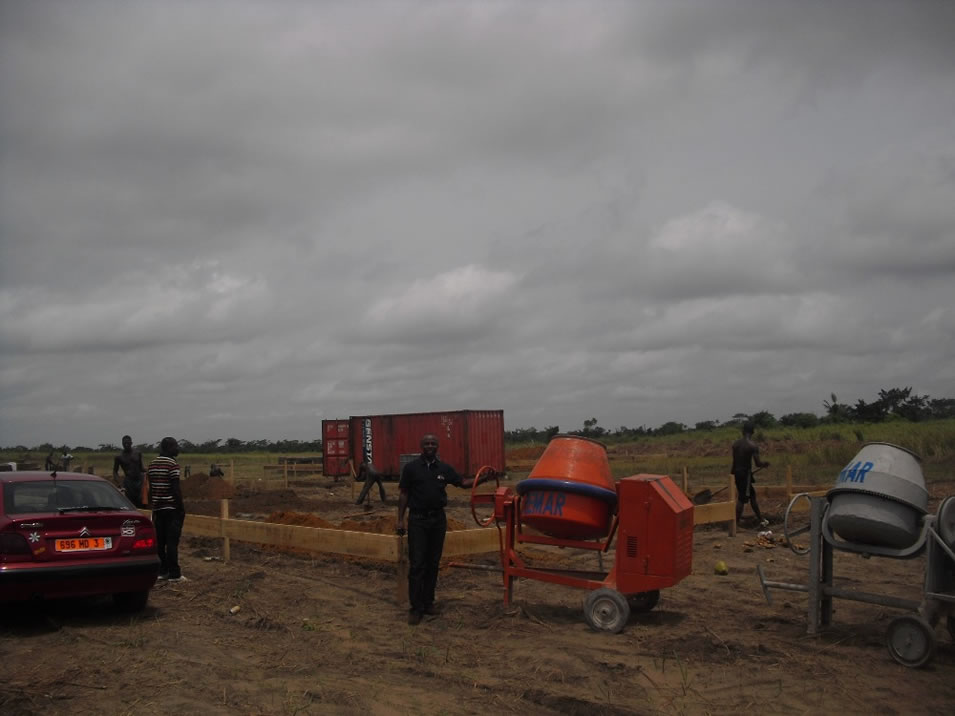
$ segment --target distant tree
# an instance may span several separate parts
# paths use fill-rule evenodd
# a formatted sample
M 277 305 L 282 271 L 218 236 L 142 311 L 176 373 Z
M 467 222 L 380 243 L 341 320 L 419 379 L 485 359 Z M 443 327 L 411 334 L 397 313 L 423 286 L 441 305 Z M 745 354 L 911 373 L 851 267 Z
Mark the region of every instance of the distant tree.
M 584 427 L 580 434 L 589 437 L 597 437 L 601 436 L 606 432 L 605 429 L 599 426 L 597 418 L 593 417 L 584 421 Z
M 724 427 L 738 427 L 740 426 L 749 419 L 749 415 L 744 413 L 736 413 L 730 419 L 723 422 L 722 425 Z
M 851 415 L 851 408 L 845 404 L 839 403 L 835 393 L 830 393 L 831 400 L 822 402 L 827 414 L 824 422 L 833 423 L 849 422 Z
M 669 421 L 658 427 L 653 433 L 657 435 L 663 435 L 678 434 L 683 432 L 686 430 L 686 426 L 681 423 L 673 421 Z
M 105 452 L 107 453 L 116 452 L 120 451 L 118 447 L 111 443 L 99 443 L 97 450 L 99 452 Z
M 244 441 L 234 438 L 230 438 L 226 440 L 226 445 L 230 451 L 240 451 L 244 445 Z
M 756 413 L 750 417 L 750 421 L 758 428 L 769 428 L 777 426 L 777 420 L 772 414 L 764 410 Z
M 944 398 L 940 399 L 929 399 L 927 408 L 930 419 L 938 420 L 955 418 L 955 399 L 951 398 Z
M 886 414 L 884 406 L 879 400 L 872 403 L 867 403 L 862 399 L 858 399 L 855 405 L 850 408 L 848 412 L 850 419 L 855 422 L 881 422 L 885 420 Z
M 779 421 L 781 425 L 788 427 L 810 428 L 818 425 L 820 421 L 818 416 L 812 413 L 804 412 L 792 413 L 782 416 Z
M 712 420 L 696 422 L 694 429 L 700 431 L 710 431 L 714 430 L 717 426 L 717 422 Z

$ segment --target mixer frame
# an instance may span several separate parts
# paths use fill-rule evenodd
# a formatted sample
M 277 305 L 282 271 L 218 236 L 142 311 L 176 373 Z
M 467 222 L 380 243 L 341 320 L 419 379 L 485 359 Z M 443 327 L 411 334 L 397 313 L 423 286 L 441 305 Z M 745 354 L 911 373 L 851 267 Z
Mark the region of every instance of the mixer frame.
M 813 497 L 806 492 L 793 497 L 787 509 L 784 530 L 788 544 L 794 553 L 809 556 L 808 584 L 803 585 L 766 579 L 762 566 L 758 565 L 756 569 L 767 603 L 772 604 L 771 589 L 806 592 L 808 596 L 807 633 L 814 636 L 824 627 L 831 624 L 834 598 L 863 602 L 911 611 L 916 613 L 895 618 L 888 626 L 885 637 L 887 649 L 894 660 L 905 666 L 914 668 L 923 666 L 931 661 L 936 647 L 935 626 L 947 613 L 947 629 L 955 642 L 955 552 L 946 542 L 946 535 L 951 539 L 950 528 L 943 526 L 943 520 L 951 521 L 955 512 L 955 496 L 947 498 L 940 505 L 938 515 L 926 515 L 923 519 L 922 530 L 916 542 L 910 548 L 895 550 L 846 542 L 835 538 L 826 520 L 829 503 L 827 497 Z M 833 554 L 834 550 L 905 560 L 926 554 L 922 596 L 919 600 L 845 589 L 833 586 Z M 789 519 L 798 500 L 810 500 L 810 519 L 808 525 L 790 531 Z M 791 539 L 809 532 L 809 548 L 801 547 Z
M 594 630 L 616 633 L 624 628 L 632 612 L 646 612 L 656 607 L 661 589 L 674 585 L 690 574 L 692 566 L 693 504 L 666 475 L 638 475 L 621 479 L 617 484 L 618 505 L 605 538 L 590 540 L 570 539 L 526 532 L 521 519 L 522 496 L 505 487 L 498 487 L 493 494 L 472 494 L 472 510 L 475 504 L 493 504 L 495 521 L 499 530 L 503 529 L 500 546 L 505 605 L 511 604 L 515 579 L 526 578 L 589 591 L 584 601 L 584 617 Z M 595 551 L 600 555 L 607 554 L 618 536 L 612 567 L 609 571 L 545 568 L 529 564 L 517 551 L 517 544 L 544 545 Z M 479 519 L 475 513 L 477 524 L 490 524 L 490 520 Z

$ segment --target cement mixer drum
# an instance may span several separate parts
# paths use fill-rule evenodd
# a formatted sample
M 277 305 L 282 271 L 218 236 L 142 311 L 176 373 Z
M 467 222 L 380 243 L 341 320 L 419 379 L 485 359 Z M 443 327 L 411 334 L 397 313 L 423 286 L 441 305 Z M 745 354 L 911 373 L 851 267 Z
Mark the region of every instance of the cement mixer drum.
M 950 496 L 943 500 L 939 507 L 936 519 L 936 527 L 941 538 L 950 549 L 955 550 L 955 496 Z
M 522 498 L 521 518 L 523 523 L 549 536 L 567 539 L 592 539 L 606 536 L 617 505 L 617 493 L 604 444 L 588 438 L 560 434 L 554 436 L 526 479 L 516 484 L 515 489 Z
M 835 486 L 826 494 L 831 503 L 827 518 L 832 530 L 847 542 L 899 549 L 904 549 L 914 544 L 920 536 L 922 519 L 927 510 L 928 496 L 918 456 L 910 451 L 895 445 L 880 442 L 866 444 L 840 473 Z

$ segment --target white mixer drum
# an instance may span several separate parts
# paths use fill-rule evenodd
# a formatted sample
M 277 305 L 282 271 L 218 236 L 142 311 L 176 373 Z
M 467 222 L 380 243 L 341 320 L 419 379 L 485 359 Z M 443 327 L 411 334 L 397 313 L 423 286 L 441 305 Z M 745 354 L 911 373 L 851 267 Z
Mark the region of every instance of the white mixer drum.
M 901 549 L 909 547 L 917 541 L 921 533 L 921 523 L 928 507 L 928 495 L 920 466 L 920 457 L 907 449 L 887 443 L 870 443 L 865 445 L 840 473 L 835 486 L 827 494 L 830 504 L 827 517 L 829 526 L 842 539 L 851 543 Z

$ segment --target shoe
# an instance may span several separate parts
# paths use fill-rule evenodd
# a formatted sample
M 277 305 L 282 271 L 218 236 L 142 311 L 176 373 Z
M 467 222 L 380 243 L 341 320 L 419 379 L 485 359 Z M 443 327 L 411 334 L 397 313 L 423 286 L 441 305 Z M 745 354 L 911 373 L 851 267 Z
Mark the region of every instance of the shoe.
M 440 608 L 433 604 L 425 608 L 423 614 L 430 616 L 438 616 L 441 612 Z
M 422 620 L 422 613 L 415 611 L 409 611 L 408 618 L 408 625 L 418 625 Z
M 165 581 L 169 579 L 169 574 L 167 573 L 160 573 L 157 578 L 157 581 Z
M 181 576 L 174 578 L 168 578 L 167 581 L 171 583 L 178 583 L 190 581 L 186 577 L 181 575 Z

